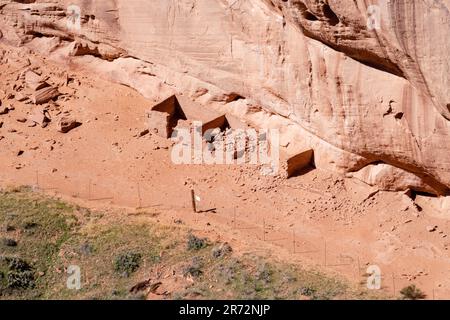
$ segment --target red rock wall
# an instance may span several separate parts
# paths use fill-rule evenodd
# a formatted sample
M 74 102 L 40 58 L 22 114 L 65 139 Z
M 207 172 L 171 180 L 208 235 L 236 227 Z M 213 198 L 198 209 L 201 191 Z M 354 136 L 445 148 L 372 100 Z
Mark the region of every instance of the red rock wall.
M 124 83 L 123 74 L 130 70 L 126 81 L 145 94 L 152 95 L 145 87 L 151 80 L 188 94 L 206 104 L 221 102 L 224 108 L 263 126 L 281 126 L 290 146 L 310 144 L 315 150 L 317 166 L 354 172 L 366 167 L 360 177 L 385 176 L 395 168 L 397 184 L 403 188 L 408 186 L 440 194 L 448 192 L 450 185 L 450 54 L 450 1 L 414 0 L 373 1 L 379 4 L 379 25 L 368 24 L 371 1 L 333 0 L 125 0 L 55 1 L 0 1 L 0 29 L 3 41 L 15 45 L 27 45 L 45 51 L 73 56 L 95 55 L 100 61 L 95 63 L 99 70 L 107 69 L 110 76 Z M 68 22 L 67 9 L 70 4 L 78 5 L 81 12 L 79 30 Z M 387 164 L 372 172 L 370 162 Z M 238 95 L 247 99 L 242 101 L 226 103 Z M 387 171 L 380 175 L 378 170 L 385 167 Z M 255 115 L 255 109 L 267 116 Z

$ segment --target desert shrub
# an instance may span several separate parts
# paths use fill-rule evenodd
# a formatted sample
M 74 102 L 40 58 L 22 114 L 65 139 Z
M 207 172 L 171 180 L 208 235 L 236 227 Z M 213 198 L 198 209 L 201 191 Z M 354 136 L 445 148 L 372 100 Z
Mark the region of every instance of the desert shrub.
M 304 296 L 311 297 L 315 296 L 316 293 L 316 289 L 306 286 L 308 287 L 303 287 L 299 289 L 299 293 Z
M 424 299 L 426 296 L 424 292 L 418 288 L 413 284 L 414 285 L 410 285 L 404 288 L 400 291 L 401 294 L 403 299 L 412 300 L 417 300 Z
M 9 270 L 14 271 L 21 272 L 30 271 L 33 269 L 32 268 L 29 263 L 24 260 L 20 258 L 14 257 L 6 257 L 5 260 L 8 264 L 8 266 Z
M 188 250 L 199 250 L 204 248 L 208 246 L 208 240 L 205 238 L 199 238 L 192 234 L 189 234 L 188 239 L 187 246 Z
M 17 246 L 17 242 L 13 239 L 8 238 L 4 238 L 3 240 L 3 244 L 6 246 L 10 247 L 14 247 Z
M 195 257 L 192 259 L 192 263 L 186 267 L 183 271 L 183 275 L 186 276 L 190 275 L 193 277 L 198 277 L 202 275 L 203 273 L 203 271 L 201 269 L 203 265 L 203 262 L 201 258 L 199 257 Z
M 232 252 L 232 250 L 231 246 L 227 243 L 224 243 L 220 245 L 213 248 L 212 252 L 212 256 L 215 258 L 219 258 L 225 256 L 230 253 Z
M 132 252 L 128 252 L 118 255 L 115 260 L 114 267 L 115 271 L 127 277 L 129 276 L 139 268 L 142 256 L 138 253 Z
M 203 273 L 203 272 L 198 265 L 190 265 L 184 269 L 183 275 L 186 276 L 190 275 L 194 277 L 198 277 L 202 275 Z
M 7 287 L 13 289 L 24 289 L 33 288 L 35 284 L 35 280 L 34 275 L 32 271 L 9 271 L 7 275 Z
M 6 270 L 2 274 L 0 277 L 0 280 L 5 280 L 4 284 L 7 288 L 14 289 L 24 289 L 33 288 L 35 284 L 35 278 L 34 274 L 33 269 L 29 263 L 22 259 L 17 257 L 0 257 L 0 264 L 6 266 Z
M 259 266 L 257 271 L 256 278 L 266 284 L 270 283 L 272 280 L 273 271 L 271 270 L 269 265 L 267 264 L 263 264 Z
M 38 224 L 34 222 L 30 221 L 32 222 L 25 222 L 23 226 L 24 229 L 27 230 L 33 229 L 38 227 Z

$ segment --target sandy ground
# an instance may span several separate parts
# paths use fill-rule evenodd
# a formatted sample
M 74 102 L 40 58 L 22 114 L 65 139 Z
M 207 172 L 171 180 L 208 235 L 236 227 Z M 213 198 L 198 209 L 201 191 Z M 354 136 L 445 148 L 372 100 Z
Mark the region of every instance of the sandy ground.
M 435 208 L 433 200 L 419 196 L 420 210 L 409 197 L 401 193 L 375 192 L 372 188 L 357 181 L 319 170 L 312 170 L 304 175 L 289 179 L 259 175 L 258 167 L 230 165 L 174 165 L 170 159 L 171 141 L 149 134 L 139 137 L 139 133 L 146 129 L 146 112 L 156 101 L 147 100 L 130 88 L 99 79 L 97 75 L 75 69 L 69 70 L 31 53 L 18 55 L 16 49 L 1 47 L 5 51 L 0 66 L 0 110 L 6 106 L 13 106 L 14 110 L 0 116 L 0 186 L 17 185 L 31 185 L 46 192 L 82 199 L 91 207 L 106 206 L 122 206 L 160 213 L 160 219 L 168 223 L 182 222 L 211 238 L 230 242 L 237 252 L 263 252 L 281 260 L 317 267 L 326 271 L 343 275 L 356 284 L 364 280 L 368 265 L 378 265 L 382 272 L 382 289 L 388 294 L 398 293 L 401 288 L 413 283 L 427 293 L 429 299 L 450 298 L 449 239 L 450 226 L 447 213 Z M 36 106 L 28 100 L 21 102 L 9 94 L 17 95 L 17 87 L 24 83 L 19 74 L 33 68 L 52 84 L 57 84 L 63 96 L 43 106 L 49 110 L 52 122 L 44 128 L 17 121 L 28 116 Z M 58 118 L 64 115 L 75 117 L 83 125 L 65 134 L 57 131 Z M 191 206 L 191 187 L 201 199 L 198 205 L 199 213 L 193 213 Z

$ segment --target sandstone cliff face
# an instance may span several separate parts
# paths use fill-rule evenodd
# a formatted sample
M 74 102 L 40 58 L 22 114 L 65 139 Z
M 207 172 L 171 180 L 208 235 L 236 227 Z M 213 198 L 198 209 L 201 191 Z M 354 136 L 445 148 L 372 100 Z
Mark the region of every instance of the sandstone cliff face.
M 307 146 L 315 148 L 317 167 L 348 172 L 369 183 L 396 190 L 411 187 L 417 190 L 447 195 L 450 187 L 450 54 L 450 0 L 386 0 L 382 1 L 348 0 L 75 0 L 20 1 L 0 1 L 0 29 L 3 41 L 15 45 L 24 45 L 86 66 L 134 87 L 145 95 L 151 96 L 162 90 L 182 92 L 203 103 L 231 112 L 256 125 L 281 128 L 283 146 L 294 149 Z M 80 8 L 80 29 L 70 23 L 67 8 L 74 4 Z

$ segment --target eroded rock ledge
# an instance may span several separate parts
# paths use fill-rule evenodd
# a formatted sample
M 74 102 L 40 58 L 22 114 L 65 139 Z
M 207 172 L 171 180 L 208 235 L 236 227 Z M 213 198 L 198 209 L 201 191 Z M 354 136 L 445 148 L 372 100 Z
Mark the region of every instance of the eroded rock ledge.
M 180 92 L 205 105 L 232 113 L 257 126 L 281 128 L 283 146 L 288 149 L 307 147 L 314 148 L 318 167 L 352 173 L 365 181 L 393 190 L 408 188 L 438 194 L 448 194 L 450 185 L 450 92 L 449 88 L 450 66 L 450 24 L 449 1 L 390 0 L 378 1 L 380 12 L 380 28 L 371 30 L 367 26 L 369 1 L 333 0 L 181 0 L 159 1 L 129 0 L 64 1 L 0 1 L 0 40 L 14 46 L 25 46 L 62 62 L 83 66 L 119 82 L 132 86 L 147 96 Z M 77 5 L 80 9 L 80 29 L 75 28 L 69 23 L 74 16 L 68 16 L 68 5 Z

